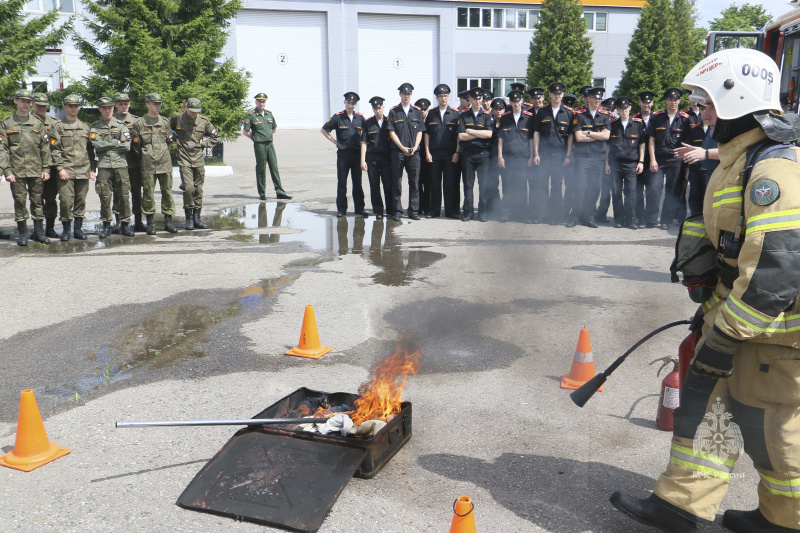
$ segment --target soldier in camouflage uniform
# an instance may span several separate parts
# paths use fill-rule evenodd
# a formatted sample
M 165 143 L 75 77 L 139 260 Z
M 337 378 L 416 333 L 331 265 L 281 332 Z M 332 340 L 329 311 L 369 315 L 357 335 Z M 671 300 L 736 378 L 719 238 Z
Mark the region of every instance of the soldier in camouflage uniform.
M 50 179 L 44 181 L 42 194 L 43 212 L 45 219 L 45 235 L 49 238 L 55 238 L 59 237 L 54 228 L 55 220 L 58 214 L 58 205 L 57 201 L 58 189 L 57 179 L 58 175 L 58 167 L 60 163 L 60 153 L 57 126 L 61 121 L 47 114 L 49 103 L 48 94 L 36 92 L 33 95 L 33 114 L 43 122 L 46 133 L 51 140 L 51 166 L 49 171 Z
M 130 185 L 126 155 L 130 148 L 131 136 L 125 124 L 113 117 L 113 101 L 107 97 L 101 97 L 97 104 L 102 118 L 93 123 L 90 130 L 90 138 L 98 157 L 96 191 L 100 197 L 103 228 L 99 235 L 102 240 L 111 234 L 112 204 L 112 192 L 114 205 L 119 207 L 120 232 L 125 236 L 133 237 L 134 233 L 130 225 L 131 212 L 129 195 Z
M 142 173 L 140 156 L 138 152 L 134 150 L 130 150 L 126 156 L 130 186 L 131 196 L 131 210 L 134 217 L 133 231 L 143 232 L 147 230 L 142 221 Z M 114 100 L 115 111 L 113 117 L 124 123 L 130 132 L 132 124 L 140 117 L 128 112 L 130 107 L 130 99 L 127 93 L 116 93 Z M 115 217 L 119 218 L 119 205 L 115 201 L 114 210 Z
M 136 120 L 131 127 L 132 147 L 140 153 L 142 166 L 142 185 L 143 189 L 142 206 L 142 213 L 146 216 L 147 224 L 147 235 L 155 235 L 156 231 L 154 219 L 155 209 L 154 192 L 156 181 L 160 183 L 161 197 L 161 210 L 165 220 L 165 230 L 171 233 L 177 232 L 172 221 L 175 209 L 172 193 L 172 166 L 170 154 L 170 145 L 173 140 L 173 136 L 169 120 L 159 114 L 162 104 L 161 96 L 156 93 L 148 93 L 145 98 L 148 111 L 146 115 Z
M 194 98 L 188 98 L 186 111 L 173 115 L 170 119 L 170 124 L 178 143 L 178 164 L 185 189 L 183 196 L 185 214 L 186 218 L 185 229 L 190 230 L 195 228 L 206 229 L 207 225 L 203 223 L 200 217 L 202 208 L 204 179 L 205 175 L 203 149 L 213 147 L 220 141 L 218 132 L 206 116 L 199 114 L 202 108 L 200 99 Z
M 82 228 L 89 182 L 95 180 L 95 165 L 94 151 L 90 138 L 90 127 L 77 117 L 81 107 L 81 98 L 76 95 L 69 95 L 63 100 L 66 117 L 55 126 L 59 136 L 60 163 L 57 167 L 58 173 L 49 182 L 57 177 L 58 191 L 60 199 L 60 211 L 63 230 L 60 241 L 69 241 L 72 223 L 74 215 L 74 238 L 85 241 L 87 237 Z
M 17 223 L 19 234 L 18 244 L 22 246 L 27 245 L 28 239 L 27 220 L 29 213 L 26 207 L 26 200 L 30 200 L 31 216 L 34 221 L 34 239 L 38 242 L 49 243 L 49 239 L 45 236 L 43 226 L 42 196 L 43 180 L 49 179 L 49 170 L 51 162 L 50 149 L 50 140 L 46 133 L 40 120 L 30 114 L 30 109 L 33 104 L 32 94 L 25 89 L 16 91 L 14 101 L 17 111 L 0 122 L 0 171 L 10 183 L 15 209 L 15 219 Z

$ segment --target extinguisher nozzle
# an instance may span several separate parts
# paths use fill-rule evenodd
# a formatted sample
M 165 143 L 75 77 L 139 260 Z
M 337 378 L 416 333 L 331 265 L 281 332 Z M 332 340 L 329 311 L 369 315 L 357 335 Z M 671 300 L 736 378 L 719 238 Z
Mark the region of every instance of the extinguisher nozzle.
M 571 393 L 570 397 L 575 404 L 580 407 L 583 407 L 593 395 L 597 392 L 607 379 L 607 376 L 603 373 L 599 373 L 579 388 Z

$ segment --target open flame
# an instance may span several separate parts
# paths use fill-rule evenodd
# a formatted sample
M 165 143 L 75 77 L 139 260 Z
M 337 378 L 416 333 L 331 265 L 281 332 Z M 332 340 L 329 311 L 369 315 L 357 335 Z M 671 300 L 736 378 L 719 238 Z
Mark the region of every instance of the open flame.
M 348 413 L 356 426 L 368 420 L 381 420 L 387 422 L 390 415 L 398 414 L 401 410 L 402 394 L 408 374 L 415 374 L 419 368 L 419 358 L 422 353 L 421 349 L 411 343 L 408 339 L 403 339 L 400 343 L 395 353 L 382 360 L 374 367 L 371 380 L 360 389 L 361 396 L 355 400 L 356 410 Z

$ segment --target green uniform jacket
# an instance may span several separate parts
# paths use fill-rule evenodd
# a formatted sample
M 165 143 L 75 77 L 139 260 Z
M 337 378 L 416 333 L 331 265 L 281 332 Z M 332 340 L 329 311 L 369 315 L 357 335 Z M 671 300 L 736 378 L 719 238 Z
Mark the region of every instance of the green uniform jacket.
M 131 127 L 132 145 L 141 155 L 142 172 L 146 174 L 160 174 L 172 172 L 172 164 L 170 154 L 170 146 L 173 136 L 169 120 L 160 115 L 155 118 L 144 116 L 137 119 Z
M 131 142 L 131 136 L 129 131 L 125 124 L 113 117 L 107 124 L 102 118 L 94 122 L 91 127 L 90 132 L 90 138 L 98 157 L 97 168 L 127 168 L 128 164 L 125 155 L 129 151 Z
M 45 127 L 45 132 L 48 136 L 50 140 L 51 163 L 51 167 L 59 167 L 61 163 L 60 136 L 57 130 L 57 127 L 60 122 L 59 120 L 49 115 L 46 115 L 42 118 L 32 113 L 32 115 L 42 121 Z
M 179 142 L 178 149 L 178 165 L 182 167 L 204 167 L 203 148 L 211 148 L 220 142 L 218 132 L 205 115 L 198 114 L 196 118 L 192 119 L 187 112 L 174 114 L 170 119 L 170 125 Z
M 251 111 L 245 120 L 244 127 L 244 131 L 250 131 L 253 136 L 253 142 L 272 142 L 273 138 L 273 130 L 277 128 L 277 124 L 271 112 L 265 109 L 262 113 L 255 110 Z
M 91 170 L 95 170 L 94 150 L 90 139 L 90 127 L 77 118 L 74 122 L 60 121 L 56 128 L 59 135 L 59 143 L 56 145 L 59 149 L 61 160 L 58 166 L 59 171 L 66 170 L 71 179 L 89 179 Z
M 115 111 L 113 117 L 125 124 L 129 131 L 131 130 L 132 126 L 139 118 L 139 117 L 128 112 L 125 116 L 121 115 Z M 127 152 L 126 157 L 129 168 L 135 168 L 141 166 L 140 155 L 133 147 L 130 151 Z
M 21 178 L 40 178 L 43 172 L 48 172 L 51 165 L 50 140 L 46 133 L 41 120 L 30 114 L 26 117 L 20 117 L 14 113 L 0 122 L 0 173 L 7 176 L 11 175 Z

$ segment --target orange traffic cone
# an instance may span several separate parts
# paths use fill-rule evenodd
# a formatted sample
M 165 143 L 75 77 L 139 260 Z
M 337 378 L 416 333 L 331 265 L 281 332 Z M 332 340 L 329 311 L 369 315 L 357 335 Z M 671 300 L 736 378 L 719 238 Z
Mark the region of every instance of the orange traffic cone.
M 318 332 L 314 311 L 312 305 L 306 305 L 299 343 L 297 346 L 286 352 L 287 355 L 297 356 L 315 359 L 319 358 L 332 350 L 332 348 L 321 345 Z
M 569 374 L 562 374 L 561 384 L 561 388 L 574 390 L 577 389 L 591 379 L 596 375 L 594 366 L 589 333 L 588 329 L 584 327 L 580 332 L 579 338 L 571 368 Z M 603 391 L 602 385 L 598 390 Z
M 473 511 L 474 505 L 468 496 L 459 496 L 454 503 L 454 513 L 450 533 L 476 533 L 476 525 Z
M 32 390 L 26 389 L 21 392 L 20 404 L 15 445 L 13 450 L 0 458 L 0 465 L 23 471 L 30 471 L 65 455 L 69 454 L 71 450 L 49 442 L 35 397 Z

